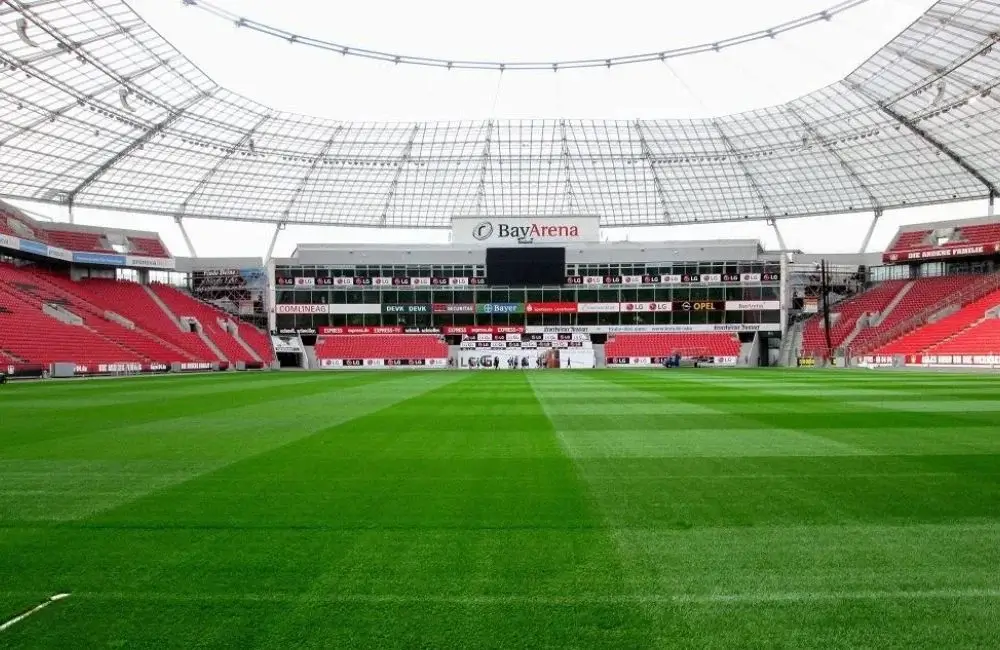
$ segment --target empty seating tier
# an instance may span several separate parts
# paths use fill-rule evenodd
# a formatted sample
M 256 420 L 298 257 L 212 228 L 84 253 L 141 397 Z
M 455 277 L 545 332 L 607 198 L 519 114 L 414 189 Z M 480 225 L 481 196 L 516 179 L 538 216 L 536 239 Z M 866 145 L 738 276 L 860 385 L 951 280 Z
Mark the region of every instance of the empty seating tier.
M 985 320 L 986 313 L 992 309 L 1000 306 L 1000 291 L 994 291 L 971 303 L 954 313 L 917 329 L 879 348 L 875 353 L 879 355 L 905 355 L 929 352 L 952 354 L 966 354 L 987 353 L 995 350 L 983 349 L 982 344 L 1000 351 L 1000 339 L 995 339 L 991 342 L 979 340 L 980 335 L 994 331 L 990 326 L 997 319 Z M 976 349 L 964 350 L 953 349 L 953 343 L 959 347 L 972 343 Z M 969 337 L 964 337 L 967 332 L 972 334 L 972 329 L 979 329 L 976 333 Z M 945 351 L 941 352 L 941 347 L 945 347 Z
M 385 335 L 344 335 L 321 337 L 317 342 L 315 349 L 317 359 L 447 359 L 449 355 L 448 345 L 437 335 L 419 335 L 389 334 Z
M 737 335 L 721 333 L 666 333 L 662 334 L 632 333 L 628 334 L 617 334 L 609 338 L 605 348 L 605 357 L 662 357 L 679 354 L 685 357 L 707 356 L 718 357 L 738 357 L 740 352 L 740 344 Z
M 239 343 L 238 339 L 226 329 L 226 324 L 233 319 L 225 312 L 209 305 L 170 285 L 153 284 L 150 288 L 178 318 L 191 317 L 197 319 L 204 333 L 216 346 L 226 359 L 232 363 L 241 362 L 251 362 L 255 360 L 249 351 Z
M 841 302 L 831 308 L 831 327 L 830 336 L 832 347 L 837 349 L 857 327 L 859 318 L 866 315 L 883 313 L 908 283 L 903 280 L 885 282 L 859 295 Z M 802 348 L 804 356 L 824 356 L 827 348 L 822 315 L 817 314 L 805 322 L 803 327 Z

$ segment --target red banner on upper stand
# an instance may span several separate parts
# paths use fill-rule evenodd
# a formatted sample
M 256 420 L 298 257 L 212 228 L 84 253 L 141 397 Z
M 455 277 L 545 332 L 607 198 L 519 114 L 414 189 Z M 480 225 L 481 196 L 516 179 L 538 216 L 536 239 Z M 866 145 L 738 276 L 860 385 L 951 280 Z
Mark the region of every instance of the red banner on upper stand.
M 528 302 L 525 307 L 525 313 L 550 314 L 577 313 L 578 309 L 576 302 Z
M 955 257 L 972 257 L 992 254 L 1000 251 L 1000 244 L 959 245 L 922 249 L 887 252 L 883 254 L 883 262 L 897 262 L 931 260 Z
M 505 326 L 500 325 L 496 326 L 445 326 L 441 328 L 441 332 L 446 335 L 462 335 L 485 334 L 496 334 L 523 333 L 525 330 L 524 326 Z

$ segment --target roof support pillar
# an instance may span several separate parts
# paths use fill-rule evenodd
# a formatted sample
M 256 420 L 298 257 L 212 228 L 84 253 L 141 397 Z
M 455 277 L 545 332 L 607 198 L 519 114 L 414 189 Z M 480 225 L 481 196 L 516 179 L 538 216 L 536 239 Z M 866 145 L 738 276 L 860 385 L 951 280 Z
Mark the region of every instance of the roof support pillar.
M 283 222 L 279 222 L 275 224 L 275 229 L 266 253 L 264 260 L 264 266 L 266 267 L 271 260 L 277 239 L 281 231 L 285 230 L 286 224 Z
M 766 223 L 771 226 L 776 234 L 779 247 L 781 250 L 786 251 L 787 247 L 775 219 L 769 218 Z M 783 257 L 788 254 L 787 253 L 783 253 Z
M 179 228 L 183 238 L 192 258 L 197 258 L 198 256 L 186 229 L 184 225 L 182 216 L 178 215 L 174 217 L 174 219 Z
M 870 225 L 864 238 L 859 251 L 859 254 L 864 254 L 868 247 L 872 236 L 879 219 L 883 213 L 883 209 L 877 208 L 874 212 Z
M 74 224 L 74 217 L 75 219 L 73 204 L 69 203 L 67 207 L 68 207 L 68 221 L 70 224 Z
M 996 193 L 991 193 L 988 200 L 988 216 L 994 216 L 995 202 L 997 195 Z

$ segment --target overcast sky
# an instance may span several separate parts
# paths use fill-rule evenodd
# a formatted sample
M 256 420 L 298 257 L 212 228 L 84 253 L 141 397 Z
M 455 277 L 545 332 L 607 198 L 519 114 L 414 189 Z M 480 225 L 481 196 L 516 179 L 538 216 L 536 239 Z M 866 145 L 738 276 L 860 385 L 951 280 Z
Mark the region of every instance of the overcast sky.
M 448 71 L 370 61 L 295 45 L 241 29 L 177 0 L 129 0 L 135 10 L 219 84 L 276 108 L 342 120 L 444 120 L 500 118 L 685 118 L 726 114 L 781 103 L 842 78 L 933 4 L 930 0 L 872 0 L 826 23 L 815 24 L 776 39 L 670 61 L 602 69 L 549 72 Z M 327 0 L 210 0 L 234 13 L 300 34 L 344 44 L 410 55 L 501 61 L 600 58 L 669 49 L 719 40 L 779 24 L 832 6 L 837 0 L 515 0 L 493 3 L 446 0 L 338 2 Z M 871 219 L 865 214 L 779 221 L 786 245 L 812 252 L 857 252 Z M 263 255 L 274 226 L 191 220 L 185 222 L 200 256 Z M 447 231 L 407 231 L 291 226 L 280 235 L 275 255 L 289 255 L 297 242 L 447 242 Z M 769 248 L 777 247 L 776 235 L 763 222 L 609 230 L 610 239 L 676 240 L 757 237 Z M 868 250 L 882 249 L 902 224 L 986 215 L 986 202 L 888 212 L 881 220 Z M 125 226 L 158 231 L 176 256 L 188 254 L 177 227 L 167 218 L 77 210 L 77 223 Z M 63 222 L 68 217 L 62 208 L 20 204 L 34 212 Z

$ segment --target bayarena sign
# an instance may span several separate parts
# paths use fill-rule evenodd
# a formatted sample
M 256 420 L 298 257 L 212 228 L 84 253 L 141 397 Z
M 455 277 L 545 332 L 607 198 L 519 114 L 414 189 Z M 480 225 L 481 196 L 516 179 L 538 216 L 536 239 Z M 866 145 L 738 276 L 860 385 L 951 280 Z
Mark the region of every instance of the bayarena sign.
M 565 243 L 594 242 L 599 241 L 599 217 L 567 217 L 523 218 L 455 217 L 452 222 L 452 242 L 456 244 L 464 244 L 510 246 L 538 244 L 543 245 Z

